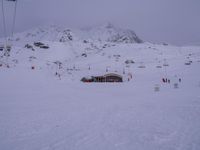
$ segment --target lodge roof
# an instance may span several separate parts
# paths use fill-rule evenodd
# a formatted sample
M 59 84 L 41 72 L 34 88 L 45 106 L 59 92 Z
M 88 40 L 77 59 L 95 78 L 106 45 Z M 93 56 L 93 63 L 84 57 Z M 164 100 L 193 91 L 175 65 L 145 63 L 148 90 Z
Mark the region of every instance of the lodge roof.
M 122 76 L 118 74 L 114 73 L 107 73 L 109 74 L 105 74 L 104 77 L 112 76 L 116 76 L 120 78 L 122 78 Z

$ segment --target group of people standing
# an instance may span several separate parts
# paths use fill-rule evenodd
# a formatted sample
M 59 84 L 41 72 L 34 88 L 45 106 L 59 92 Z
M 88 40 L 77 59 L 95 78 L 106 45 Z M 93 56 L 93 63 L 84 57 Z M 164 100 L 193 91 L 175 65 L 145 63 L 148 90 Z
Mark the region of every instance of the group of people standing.
M 167 78 L 162 78 L 162 82 L 165 83 L 169 83 L 170 85 L 171 80 Z M 182 79 L 180 78 L 178 78 L 178 82 L 181 83 L 182 81 Z
M 171 82 L 170 79 L 166 78 L 162 78 L 162 82 L 165 83 L 170 83 Z

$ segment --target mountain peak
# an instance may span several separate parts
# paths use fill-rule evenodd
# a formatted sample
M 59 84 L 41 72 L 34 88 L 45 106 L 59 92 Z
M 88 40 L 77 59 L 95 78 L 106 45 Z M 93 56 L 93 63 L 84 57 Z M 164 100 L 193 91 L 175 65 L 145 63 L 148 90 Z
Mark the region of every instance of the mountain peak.
M 142 43 L 143 41 L 137 36 L 133 30 L 127 29 L 123 29 L 115 26 L 111 23 L 109 22 L 102 25 L 95 27 L 91 28 L 85 32 L 88 32 L 89 34 L 91 39 L 103 41 L 118 43 Z

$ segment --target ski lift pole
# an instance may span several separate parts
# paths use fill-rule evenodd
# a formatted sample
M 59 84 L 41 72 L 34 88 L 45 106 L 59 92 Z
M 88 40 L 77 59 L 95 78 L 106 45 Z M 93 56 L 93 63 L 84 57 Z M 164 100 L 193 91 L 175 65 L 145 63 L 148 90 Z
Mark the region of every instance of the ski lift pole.
M 163 65 L 165 73 L 165 77 L 167 77 L 167 67 L 166 69 L 167 65 L 166 67 L 167 62 L 165 57 L 164 62 L 164 67 Z
M 6 25 L 6 19 L 4 5 L 4 0 L 2 0 L 2 11 L 3 19 L 4 35 L 5 39 L 4 50 L 5 51 L 4 54 L 5 56 L 9 56 L 10 55 L 9 53 L 11 49 L 11 44 L 10 46 L 8 42 L 9 42 L 7 30 Z M 9 2 L 14 2 L 15 4 L 14 12 L 13 16 L 12 25 L 11 32 L 11 36 L 13 39 L 15 24 L 16 20 L 17 4 L 18 0 L 5 0 Z
M 4 4 L 4 0 L 2 0 L 2 5 L 1 5 L 2 7 L 2 11 L 3 21 L 4 35 L 5 41 L 4 46 L 4 50 L 6 53 L 7 49 L 7 46 L 8 42 L 7 35 L 6 22 L 5 15 Z
M 17 10 L 17 4 L 18 0 L 13 0 L 11 1 L 15 2 L 14 14 L 13 18 L 12 31 L 12 36 L 11 34 L 12 38 L 13 38 L 15 27 L 16 18 Z

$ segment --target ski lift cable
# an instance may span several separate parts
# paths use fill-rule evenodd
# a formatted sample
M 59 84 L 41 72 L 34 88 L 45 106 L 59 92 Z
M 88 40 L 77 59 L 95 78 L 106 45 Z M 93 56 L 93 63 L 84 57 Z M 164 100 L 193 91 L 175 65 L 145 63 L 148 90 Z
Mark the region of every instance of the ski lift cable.
M 3 22 L 4 34 L 6 42 L 6 46 L 8 43 L 7 36 L 9 35 L 7 35 L 6 20 L 5 13 L 4 4 L 4 0 L 2 0 L 2 8 Z M 14 33 L 16 18 L 17 8 L 17 4 L 18 0 L 6 0 L 9 1 L 15 2 L 14 11 L 12 23 L 11 33 L 11 37 L 13 37 Z
M 12 28 L 12 36 L 13 38 L 15 27 L 16 18 L 17 10 L 17 4 L 18 0 L 13 1 L 15 2 L 15 4 L 14 8 L 15 6 L 14 11 L 13 21 Z
M 162 62 L 164 64 L 162 65 L 162 71 L 163 73 L 162 74 L 163 74 L 163 77 L 162 78 L 168 78 L 168 71 L 167 71 L 167 66 L 165 66 L 167 64 L 167 60 L 166 57 L 164 56 L 164 50 L 163 49 L 160 49 L 161 53 L 162 53 L 162 56 L 163 56 L 162 59 L 164 60 Z M 163 58 L 164 57 L 164 58 Z
M 2 0 L 2 9 L 3 23 L 4 36 L 5 40 L 5 45 L 7 48 L 7 41 L 8 43 L 7 39 L 7 35 L 6 22 L 5 14 L 4 5 L 4 0 Z

